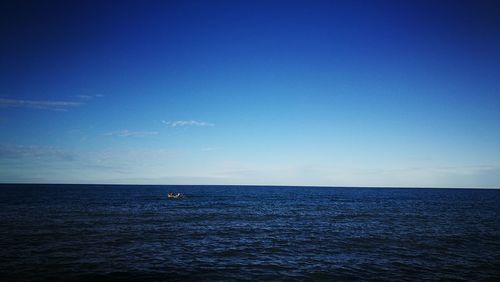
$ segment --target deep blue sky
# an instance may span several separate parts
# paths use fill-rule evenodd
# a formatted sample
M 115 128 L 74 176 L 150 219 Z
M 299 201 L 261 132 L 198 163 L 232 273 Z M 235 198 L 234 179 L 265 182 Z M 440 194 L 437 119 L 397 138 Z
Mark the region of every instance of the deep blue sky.
M 498 1 L 352 1 L 1 1 L 0 13 L 0 182 L 13 182 L 203 184 L 246 184 L 461 187 L 500 187 L 500 7 Z

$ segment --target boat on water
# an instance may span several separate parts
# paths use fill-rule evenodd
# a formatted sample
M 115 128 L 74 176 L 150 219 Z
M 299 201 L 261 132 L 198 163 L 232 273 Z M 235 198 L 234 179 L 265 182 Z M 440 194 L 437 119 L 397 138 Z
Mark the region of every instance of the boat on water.
M 170 191 L 167 195 L 168 198 L 170 199 L 174 199 L 181 198 L 183 195 L 181 193 L 177 193 L 175 194 L 171 192 Z

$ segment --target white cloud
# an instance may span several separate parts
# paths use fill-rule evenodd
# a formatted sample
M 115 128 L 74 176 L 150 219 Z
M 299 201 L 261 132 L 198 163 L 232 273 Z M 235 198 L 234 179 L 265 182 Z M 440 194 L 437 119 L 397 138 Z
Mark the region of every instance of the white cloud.
M 210 127 L 214 126 L 214 124 L 207 122 L 204 121 L 188 120 L 168 121 L 162 120 L 162 123 L 165 124 L 170 127 L 192 126 L 206 127 Z
M 136 131 L 123 130 L 119 131 L 116 131 L 103 134 L 106 136 L 130 137 L 144 137 L 157 135 L 160 134 L 156 131 Z
M 75 97 L 82 99 L 91 99 L 94 97 L 90 95 L 76 95 Z
M 32 100 L 12 99 L 0 98 L 0 107 L 7 107 L 28 108 L 37 109 L 65 111 L 69 108 L 84 105 L 80 102 L 64 101 L 38 100 Z

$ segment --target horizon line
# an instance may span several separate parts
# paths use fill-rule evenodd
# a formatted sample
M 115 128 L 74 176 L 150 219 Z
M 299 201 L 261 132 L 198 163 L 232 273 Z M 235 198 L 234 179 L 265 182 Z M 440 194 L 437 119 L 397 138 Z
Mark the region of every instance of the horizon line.
M 0 186 L 7 185 L 81 185 L 104 186 L 225 186 L 238 187 L 242 186 L 249 187 L 281 187 L 304 188 L 339 188 L 358 189 L 362 188 L 369 189 L 470 189 L 493 190 L 499 190 L 500 187 L 450 187 L 416 186 L 339 186 L 317 185 L 299 185 L 261 184 L 134 184 L 112 183 L 44 183 L 26 182 L 22 182 L 6 183 L 0 182 Z

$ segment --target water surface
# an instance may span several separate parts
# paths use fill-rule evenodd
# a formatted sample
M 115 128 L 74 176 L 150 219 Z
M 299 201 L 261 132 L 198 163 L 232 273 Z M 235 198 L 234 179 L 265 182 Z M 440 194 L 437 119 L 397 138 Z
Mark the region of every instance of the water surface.
M 11 280 L 48 281 L 59 280 L 85 281 L 90 279 L 115 280 L 297 280 L 413 280 L 417 279 L 500 280 L 500 190 L 452 189 L 397 189 L 219 186 L 17 185 L 0 185 L 0 279 Z M 183 200 L 166 200 L 166 194 L 170 191 L 186 194 Z

